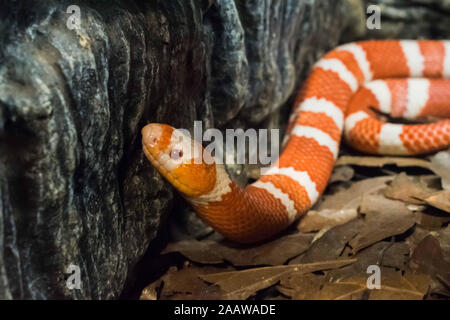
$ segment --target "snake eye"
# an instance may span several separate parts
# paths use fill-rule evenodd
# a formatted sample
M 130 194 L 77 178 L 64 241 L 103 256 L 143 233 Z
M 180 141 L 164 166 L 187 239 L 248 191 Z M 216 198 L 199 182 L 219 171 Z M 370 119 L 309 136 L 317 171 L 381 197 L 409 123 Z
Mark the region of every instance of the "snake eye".
M 173 149 L 170 154 L 171 159 L 176 160 L 180 159 L 183 155 L 183 151 L 178 149 Z

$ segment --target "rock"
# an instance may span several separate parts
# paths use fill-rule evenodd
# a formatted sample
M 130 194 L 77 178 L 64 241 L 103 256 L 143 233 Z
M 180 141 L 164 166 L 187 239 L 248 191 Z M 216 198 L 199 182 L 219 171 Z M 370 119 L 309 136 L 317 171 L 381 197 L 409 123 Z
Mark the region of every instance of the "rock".
M 366 20 L 366 13 L 367 9 L 366 5 L 363 0 L 345 0 L 343 4 L 345 7 L 344 9 L 346 13 L 346 23 L 343 29 L 340 41 L 344 43 L 354 41 L 358 39 L 363 39 L 366 35 L 367 31 Z
M 128 273 L 145 251 L 171 208 L 172 191 L 142 156 L 139 129 L 148 121 L 169 121 L 178 126 L 188 126 L 194 120 L 196 108 L 204 105 L 206 75 L 201 8 L 191 1 L 178 1 L 172 4 L 154 3 L 140 7 L 128 1 L 99 2 L 81 1 L 17 1 L 1 4 L 0 95 L 0 298 L 41 299 L 53 298 L 104 299 L 115 298 L 120 294 Z M 66 286 L 67 268 L 72 264 L 80 268 L 81 290 L 71 290 Z M 68 19 L 67 8 L 75 2 L 81 9 L 80 29 L 69 30 L 66 25 Z
M 450 0 L 380 0 L 376 1 L 372 0 L 363 0 L 366 7 L 370 5 L 378 5 L 381 12 L 381 29 L 367 30 L 366 37 L 381 39 L 386 38 L 409 39 L 446 39 L 449 37 L 450 25 L 450 20 L 448 16 L 450 13 Z

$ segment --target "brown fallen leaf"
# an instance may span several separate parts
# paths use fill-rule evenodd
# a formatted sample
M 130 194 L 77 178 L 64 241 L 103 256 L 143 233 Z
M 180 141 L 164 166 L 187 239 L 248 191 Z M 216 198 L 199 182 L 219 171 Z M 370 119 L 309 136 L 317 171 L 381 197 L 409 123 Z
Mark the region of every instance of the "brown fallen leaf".
M 360 212 L 365 215 L 365 221 L 364 225 L 360 231 L 349 243 L 355 253 L 364 248 L 370 245 L 386 238 L 404 233 L 415 225 L 416 219 L 416 215 L 410 211 L 402 201 L 391 200 L 379 195 L 365 195 L 361 205 Z
M 439 236 L 441 247 L 442 253 L 445 260 L 450 261 L 450 225 L 447 225 L 447 227 L 440 230 L 439 232 Z
M 331 195 L 325 195 L 320 203 L 319 203 L 302 218 L 299 223 L 298 228 L 299 232 L 309 232 L 324 229 L 329 229 L 335 226 L 343 224 L 357 217 L 358 215 L 358 209 L 363 195 L 374 193 L 386 187 L 386 183 L 394 179 L 390 176 L 385 177 L 379 177 L 362 180 L 354 183 L 347 189 L 339 191 Z
M 276 289 L 284 295 L 289 297 L 293 300 L 307 300 L 318 291 L 320 291 L 320 289 L 326 281 L 326 276 L 314 274 L 310 273 L 311 274 L 291 274 L 282 278 L 279 284 Z
M 156 287 L 159 286 L 160 282 L 158 281 L 150 285 L 143 289 L 143 290 L 139 299 L 140 300 L 157 300 L 157 292 Z
M 386 247 L 381 249 L 383 250 L 381 259 L 379 263 L 383 266 L 395 268 L 400 270 L 405 271 L 409 257 L 410 253 L 410 247 L 404 242 L 396 242 L 394 243 L 388 243 Z M 386 242 L 379 242 L 385 246 Z
M 353 168 L 349 166 L 339 166 L 334 168 L 330 178 L 328 182 L 330 184 L 336 182 L 345 182 L 350 181 L 353 177 L 355 172 Z
M 434 172 L 441 177 L 443 190 L 444 189 L 450 191 L 450 149 L 448 150 L 442 151 L 434 155 L 430 158 L 431 162 L 430 168 Z
M 323 197 L 323 201 L 316 205 L 313 209 L 319 211 L 327 209 L 333 209 L 340 210 L 343 208 L 353 208 L 360 204 L 360 199 L 363 195 L 368 194 L 374 193 L 387 187 L 387 183 L 393 180 L 393 176 L 383 176 L 379 177 L 366 179 L 353 183 L 349 188 L 332 195 L 326 195 Z
M 313 210 L 309 210 L 305 216 L 299 221 L 298 228 L 299 231 L 304 233 L 313 231 L 326 229 L 330 229 L 336 226 L 341 225 L 349 221 L 358 217 L 357 208 L 347 208 L 340 210 L 334 210 L 326 209 L 319 211 Z
M 304 274 L 322 270 L 326 270 L 341 267 L 356 262 L 356 259 L 325 261 L 317 263 L 293 265 L 287 265 L 249 269 L 241 271 L 235 271 L 204 275 L 199 277 L 207 282 L 219 286 L 224 293 L 221 298 L 226 299 L 234 299 L 241 300 L 246 299 L 261 290 L 269 287 L 277 283 L 282 277 L 292 273 L 300 274 Z
M 196 240 L 184 240 L 179 242 L 169 243 L 167 246 L 161 253 L 162 255 L 174 252 L 179 252 L 191 261 L 203 264 L 219 264 L 225 262 L 222 256 L 211 248 L 217 243 L 215 241 L 211 240 L 200 241 Z
M 390 157 L 351 156 L 342 156 L 336 161 L 336 166 L 345 165 L 354 165 L 372 167 L 382 167 L 386 165 L 395 165 L 399 167 L 420 167 L 425 168 L 431 170 L 430 162 L 425 160 L 416 158 Z
M 425 198 L 424 199 L 424 200 L 427 204 L 444 211 L 448 213 L 450 213 L 450 191 L 446 190 L 442 190 L 442 191 L 437 192 Z
M 337 269 L 331 270 L 326 273 L 327 280 L 324 285 L 306 295 L 312 299 L 381 299 L 421 299 L 426 292 L 430 278 L 425 275 L 420 276 L 412 275 L 407 268 L 407 263 L 410 249 L 407 243 L 403 242 L 390 242 L 380 241 L 360 251 L 353 257 L 357 259 L 356 263 Z M 381 290 L 369 290 L 367 286 L 367 280 L 373 274 L 368 270 L 368 266 L 378 265 L 381 272 Z M 409 298 L 411 287 L 417 286 L 419 294 L 413 294 Z M 398 276 L 401 276 L 402 272 L 406 272 L 406 277 L 401 281 L 393 281 L 399 280 Z M 412 281 L 411 286 L 406 286 L 408 281 Z M 401 271 L 396 273 L 394 268 Z M 351 253 L 347 251 L 343 256 Z
M 362 275 L 352 275 L 344 279 L 340 279 L 334 282 L 326 282 L 320 291 L 316 291 L 310 299 L 333 300 L 366 299 L 373 300 L 418 300 L 423 299 L 428 290 L 429 284 L 429 276 L 425 275 L 408 273 L 403 274 L 388 268 L 380 268 L 380 274 L 381 278 L 380 289 L 368 289 L 368 280 L 371 274 Z
M 450 191 L 446 190 L 438 191 L 427 186 L 424 179 L 414 179 L 413 177 L 409 177 L 403 173 L 396 176 L 389 187 L 385 191 L 385 196 L 391 199 L 401 200 L 409 203 L 421 205 L 422 204 L 426 204 L 450 213 Z
M 434 191 L 437 191 L 442 190 L 441 181 L 440 177 L 437 175 L 432 174 L 430 175 L 422 175 L 418 176 L 418 179 L 421 184 L 423 184 L 429 188 Z
M 427 207 L 422 209 L 418 212 L 419 216 L 418 219 L 417 224 L 426 228 L 429 230 L 438 230 L 442 228 L 442 226 L 450 222 L 450 215 L 445 212 L 435 210 L 431 210 L 429 209 L 431 208 Z
M 416 248 L 419 243 L 426 237 L 431 234 L 435 236 L 436 232 L 431 231 L 428 229 L 418 224 L 417 224 L 413 230 L 413 231 L 406 239 L 405 237 L 405 241 L 407 244 L 411 249 L 411 254 L 413 250 L 415 248 Z
M 409 203 L 421 205 L 425 202 L 422 199 L 429 197 L 436 190 L 432 190 L 423 183 L 419 181 L 415 181 L 412 177 L 408 177 L 405 173 L 400 173 L 402 174 L 396 176 L 388 188 L 385 189 L 384 195 L 388 198 L 397 200 L 401 200 Z
M 222 293 L 219 287 L 206 284 L 198 277 L 205 274 L 218 272 L 221 269 L 210 267 L 204 267 L 186 266 L 180 270 L 175 267 L 170 268 L 168 272 L 164 276 L 154 283 L 151 284 L 144 289 L 140 299 L 145 301 L 148 297 L 153 298 L 157 288 L 162 287 L 161 295 L 160 299 L 165 300 L 177 300 L 184 299 L 195 300 L 218 299 L 221 297 Z
M 355 219 L 333 228 L 325 232 L 322 237 L 315 241 L 307 251 L 302 255 L 290 261 L 289 264 L 308 263 L 331 260 L 340 258 L 343 251 L 348 242 L 355 237 L 364 224 L 363 219 Z
M 179 252 L 190 260 L 196 262 L 206 264 L 216 264 L 228 261 L 235 266 L 279 265 L 284 263 L 291 258 L 296 256 L 302 253 L 309 248 L 313 235 L 297 233 L 290 235 L 284 236 L 272 241 L 262 244 L 254 246 L 241 246 L 227 242 L 218 242 L 210 240 L 201 241 L 193 240 L 187 240 L 169 244 L 162 253 Z
M 344 257 L 349 257 L 356 258 L 357 262 L 339 269 L 333 270 L 327 273 L 329 279 L 335 281 L 357 275 L 363 277 L 367 277 L 367 270 L 368 266 L 375 265 L 382 267 L 388 267 L 395 268 L 402 271 L 406 270 L 410 249 L 408 245 L 404 242 L 391 242 L 381 241 L 359 251 L 355 256 L 350 250 L 346 250 L 342 255 Z
M 444 259 L 439 240 L 429 234 L 418 244 L 413 253 L 409 264 L 412 270 L 430 275 L 434 280 L 433 287 L 435 288 L 450 289 L 450 263 Z M 448 295 L 450 298 L 450 290 L 448 290 Z

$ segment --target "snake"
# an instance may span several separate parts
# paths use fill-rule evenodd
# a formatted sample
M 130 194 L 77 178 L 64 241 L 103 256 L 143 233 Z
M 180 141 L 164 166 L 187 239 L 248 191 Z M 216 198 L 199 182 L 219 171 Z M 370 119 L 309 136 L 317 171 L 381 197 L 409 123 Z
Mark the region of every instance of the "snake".
M 163 123 L 149 123 L 141 129 L 143 152 L 148 160 L 157 170 L 190 204 L 199 217 L 224 237 L 237 243 L 255 243 L 273 238 L 307 212 L 318 200 L 326 188 L 339 152 L 341 137 L 352 149 L 374 155 L 394 155 L 398 156 L 423 155 L 450 148 L 450 40 L 366 40 L 340 45 L 326 54 L 313 65 L 296 96 L 283 141 L 283 150 L 276 162 L 253 183 L 243 188 L 230 178 L 223 164 L 216 162 L 213 155 L 206 151 L 200 143 L 189 137 L 184 131 Z M 391 119 L 402 118 L 403 122 Z

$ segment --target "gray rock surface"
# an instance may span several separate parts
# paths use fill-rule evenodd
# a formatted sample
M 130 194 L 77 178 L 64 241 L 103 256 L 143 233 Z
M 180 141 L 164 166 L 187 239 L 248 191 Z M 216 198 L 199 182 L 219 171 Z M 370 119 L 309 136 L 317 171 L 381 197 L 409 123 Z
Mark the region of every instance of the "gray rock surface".
M 381 29 L 368 30 L 364 36 L 368 38 L 372 38 L 381 39 L 386 38 L 409 39 L 446 39 L 450 38 L 450 0 L 364 0 L 365 7 L 371 5 L 378 5 L 381 12 Z
M 364 22 L 363 5 L 355 0 L 247 0 L 135 0 L 81 1 L 0 0 L 0 299 L 45 299 L 49 298 L 100 299 L 118 298 L 135 265 L 160 232 L 166 233 L 169 228 L 162 228 L 173 206 L 174 192 L 144 159 L 140 142 L 140 128 L 148 122 L 161 122 L 192 130 L 194 119 L 203 121 L 204 128 L 215 127 L 223 128 L 276 127 L 285 123 L 295 92 L 313 62 L 338 43 L 344 29 L 348 38 L 361 37 Z M 68 265 L 80 267 L 81 290 L 70 290 L 66 285 Z M 66 26 L 73 13 L 67 13 L 68 5 L 78 5 L 81 10 L 80 27 L 72 30 Z M 246 167 L 231 172 L 244 183 Z M 354 9 L 350 23 L 344 14 Z M 197 226 L 195 233 L 203 233 Z

